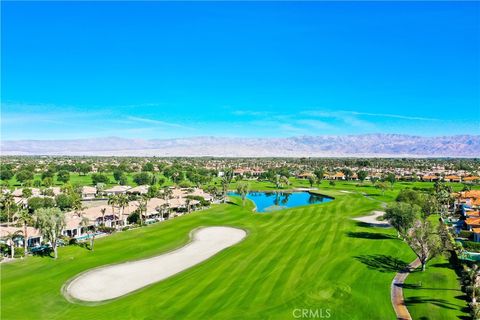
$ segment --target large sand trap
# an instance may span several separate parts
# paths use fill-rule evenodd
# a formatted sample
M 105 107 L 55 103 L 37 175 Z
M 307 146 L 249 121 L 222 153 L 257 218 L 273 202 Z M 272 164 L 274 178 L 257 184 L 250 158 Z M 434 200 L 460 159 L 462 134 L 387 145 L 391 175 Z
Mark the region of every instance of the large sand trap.
M 206 227 L 193 231 L 192 241 L 186 245 L 174 251 L 150 258 L 142 260 L 129 262 L 103 267 L 81 274 L 68 283 L 64 291 L 67 297 L 88 302 L 98 302 L 119 297 L 146 286 L 167 278 L 193 266 L 211 257 L 222 250 L 239 242 L 247 236 L 245 230 L 229 227 Z
M 371 215 L 359 217 L 352 219 L 354 220 L 369 224 L 370 225 L 378 227 L 382 227 L 386 228 L 392 226 L 386 221 L 381 221 L 377 219 L 382 216 L 386 213 L 382 211 L 373 211 Z

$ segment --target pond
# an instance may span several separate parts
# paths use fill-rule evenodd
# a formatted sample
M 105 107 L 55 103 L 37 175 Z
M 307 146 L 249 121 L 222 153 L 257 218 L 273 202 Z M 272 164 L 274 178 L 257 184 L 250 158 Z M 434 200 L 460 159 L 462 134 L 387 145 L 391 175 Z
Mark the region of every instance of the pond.
M 255 203 L 257 212 L 268 212 L 301 206 L 305 205 L 329 202 L 334 199 L 323 195 L 315 194 L 303 191 L 301 192 L 248 192 L 247 198 L 251 200 Z M 239 196 L 239 193 L 231 192 L 227 195 L 234 196 Z

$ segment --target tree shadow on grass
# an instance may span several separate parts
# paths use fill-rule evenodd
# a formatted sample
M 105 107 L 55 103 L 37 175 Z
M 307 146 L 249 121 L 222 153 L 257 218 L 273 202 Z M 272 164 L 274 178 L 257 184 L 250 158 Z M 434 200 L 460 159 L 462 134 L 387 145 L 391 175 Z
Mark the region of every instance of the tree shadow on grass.
M 406 306 L 410 305 L 421 304 L 430 304 L 443 308 L 453 310 L 458 310 L 460 306 L 457 305 L 447 301 L 448 300 L 442 299 L 429 298 L 414 296 L 416 297 L 409 297 L 405 299 Z
M 372 225 L 368 223 L 360 221 L 355 221 L 356 225 L 360 227 L 366 227 L 364 228 L 371 227 L 372 227 Z
M 447 291 L 455 291 L 462 292 L 458 289 L 446 288 L 438 288 L 424 287 L 420 285 L 416 284 L 409 284 L 406 283 L 402 284 L 398 284 L 396 285 L 405 289 L 413 289 L 418 290 L 416 289 L 423 290 L 430 290 Z
M 353 238 L 371 239 L 375 240 L 379 240 L 396 239 L 394 236 L 386 234 L 369 232 L 347 232 L 347 236 Z
M 376 270 L 383 273 L 392 272 L 399 272 L 407 270 L 409 264 L 395 257 L 386 255 L 363 255 L 361 256 L 355 256 L 356 259 L 367 266 L 370 269 Z
M 450 263 L 437 263 L 430 265 L 430 267 L 443 268 L 453 269 Z
M 49 258 L 53 258 L 53 250 L 50 248 L 45 248 L 45 249 L 32 252 L 32 255 L 44 258 L 46 257 Z

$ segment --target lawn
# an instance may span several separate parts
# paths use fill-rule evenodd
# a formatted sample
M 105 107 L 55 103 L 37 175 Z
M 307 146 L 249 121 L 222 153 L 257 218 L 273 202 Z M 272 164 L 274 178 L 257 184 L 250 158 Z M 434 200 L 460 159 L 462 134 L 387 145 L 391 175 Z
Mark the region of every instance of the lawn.
M 25 260 L 3 265 L 1 269 L 1 319 L 176 319 L 180 318 L 201 319 L 251 318 L 256 319 L 293 319 L 293 310 L 300 308 L 331 310 L 331 319 L 395 319 L 390 300 L 390 284 L 395 274 L 404 264 L 413 260 L 414 255 L 404 243 L 397 239 L 393 230 L 367 227 L 349 219 L 379 208 L 381 203 L 357 193 L 343 193 L 338 190 L 321 190 L 320 192 L 337 197 L 333 202 L 290 209 L 268 214 L 252 213 L 253 204 L 249 203 L 246 208 L 239 207 L 237 198 L 232 204 L 217 205 L 207 210 L 143 228 L 120 233 L 97 240 L 94 252 L 75 246 L 60 248 L 58 261 L 49 258 L 31 257 Z M 184 272 L 124 297 L 105 304 L 92 307 L 68 303 L 61 293 L 62 285 L 80 272 L 103 265 L 152 256 L 180 246 L 187 242 L 189 232 L 197 226 L 225 225 L 245 228 L 250 233 L 243 242 Z M 454 319 L 460 312 L 445 305 L 435 319 Z M 426 314 L 431 304 L 422 301 L 416 305 L 419 314 Z M 454 287 L 455 277 L 448 273 L 444 281 Z M 379 196 L 391 199 L 390 194 L 383 196 Z
M 460 289 L 458 276 L 445 257 L 439 256 L 428 263 L 426 272 L 419 270 L 414 272 L 405 280 L 404 295 L 407 306 L 411 314 L 414 319 L 441 319 L 447 309 L 451 319 L 468 319 L 465 313 L 467 306 L 466 296 Z

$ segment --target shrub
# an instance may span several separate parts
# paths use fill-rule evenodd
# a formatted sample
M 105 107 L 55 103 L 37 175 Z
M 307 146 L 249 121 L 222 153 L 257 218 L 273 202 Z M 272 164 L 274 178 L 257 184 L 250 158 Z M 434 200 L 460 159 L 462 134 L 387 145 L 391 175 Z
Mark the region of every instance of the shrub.
M 10 250 L 10 247 L 4 243 L 0 243 L 0 252 L 3 254 L 9 254 Z
M 468 241 L 464 241 L 463 244 L 463 248 L 468 251 L 476 252 L 480 252 L 480 243 L 478 242 Z
M 23 247 L 17 247 L 15 248 L 14 257 L 17 258 L 24 256 L 24 254 L 25 252 Z
M 122 231 L 126 231 L 130 229 L 130 226 L 126 226 L 122 228 Z
M 136 210 L 130 214 L 127 218 L 127 220 L 130 224 L 137 223 L 139 221 L 140 217 L 139 218 L 139 214 Z
M 100 226 L 96 229 L 100 232 L 109 233 L 113 233 L 115 230 L 115 228 L 111 227 L 104 226 Z
M 210 204 L 210 202 L 205 200 L 204 198 L 200 196 L 189 195 L 185 197 L 188 199 L 195 200 L 196 200 L 200 202 L 201 206 L 209 206 Z
M 468 240 L 473 240 L 473 233 L 472 231 L 462 230 L 461 230 L 458 236 L 458 237 L 463 238 L 470 239 Z
M 184 180 L 180 182 L 179 185 L 180 188 L 189 188 L 191 187 L 191 183 L 189 181 L 185 180 Z
M 76 245 L 78 242 L 78 240 L 74 238 L 70 238 L 68 242 L 69 245 Z

